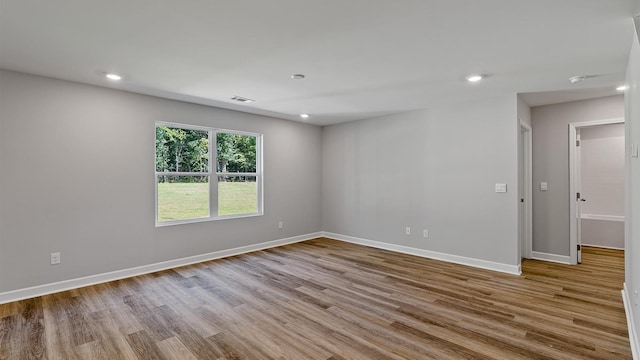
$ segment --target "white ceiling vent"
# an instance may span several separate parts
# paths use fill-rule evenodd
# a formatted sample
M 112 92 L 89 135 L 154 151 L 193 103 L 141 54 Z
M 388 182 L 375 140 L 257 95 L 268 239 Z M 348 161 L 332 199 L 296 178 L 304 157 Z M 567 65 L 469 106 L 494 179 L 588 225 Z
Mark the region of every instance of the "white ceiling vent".
M 233 100 L 244 103 L 250 103 L 255 101 L 255 100 L 239 96 L 236 95 L 231 98 Z

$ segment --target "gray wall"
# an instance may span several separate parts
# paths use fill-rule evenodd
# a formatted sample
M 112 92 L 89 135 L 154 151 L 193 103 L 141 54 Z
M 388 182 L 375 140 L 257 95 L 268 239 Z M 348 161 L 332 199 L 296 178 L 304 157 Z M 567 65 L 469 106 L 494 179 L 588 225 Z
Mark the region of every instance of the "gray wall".
M 517 141 L 519 130 L 516 107 L 517 99 L 515 95 L 452 106 L 441 107 L 326 127 L 323 132 L 323 227 L 325 231 L 371 240 L 512 265 L 519 265 L 517 225 Z M 495 183 L 508 183 L 508 193 L 494 193 Z M 429 239 L 422 238 L 422 229 L 429 229 Z M 405 225 L 413 228 L 410 236 L 405 235 Z
M 580 154 L 581 191 L 586 201 L 581 206 L 582 217 L 597 216 L 624 216 L 625 168 L 625 124 L 610 124 L 580 128 L 581 141 Z M 581 222 L 582 226 L 581 239 L 583 244 L 624 249 L 624 222 L 620 220 L 587 219 L 583 218 Z
M 581 219 L 581 230 L 582 228 L 581 240 L 583 245 L 621 249 L 624 249 L 624 221 L 618 221 L 594 219 Z
M 522 100 L 520 96 L 518 96 L 517 99 L 517 112 L 519 121 L 523 122 L 530 126 L 531 126 L 531 108 Z
M 625 153 L 624 124 L 611 124 L 589 127 L 580 129 L 581 141 L 580 154 L 581 190 L 586 201 L 581 206 L 582 214 L 624 216 L 624 183 Z
M 569 227 L 569 144 L 568 124 L 571 123 L 624 117 L 624 99 L 622 95 L 602 98 L 536 107 L 531 108 L 533 136 L 533 251 L 568 256 L 570 248 Z M 539 184 L 544 181 L 548 183 L 548 191 L 539 191 Z
M 640 333 L 640 309 L 637 295 L 640 291 L 640 187 L 640 158 L 631 157 L 631 144 L 640 145 L 640 43 L 638 39 L 640 32 L 640 15 L 635 18 L 637 33 L 633 40 L 626 78 L 626 82 L 629 87 L 625 95 L 626 131 L 626 137 L 628 145 L 626 149 L 626 172 L 625 235 L 625 279 L 626 293 L 630 301 L 631 316 L 636 336 Z M 634 344 L 638 350 L 640 344 Z
M 129 93 L 18 73 L 2 71 L 0 75 L 0 249 L 0 292 L 122 269 L 321 231 L 321 127 Z M 264 133 L 264 216 L 163 227 L 154 227 L 154 121 L 177 122 Z M 49 266 L 49 254 L 55 251 L 62 252 L 62 265 Z M 276 223 L 282 219 L 286 226 L 280 231 Z

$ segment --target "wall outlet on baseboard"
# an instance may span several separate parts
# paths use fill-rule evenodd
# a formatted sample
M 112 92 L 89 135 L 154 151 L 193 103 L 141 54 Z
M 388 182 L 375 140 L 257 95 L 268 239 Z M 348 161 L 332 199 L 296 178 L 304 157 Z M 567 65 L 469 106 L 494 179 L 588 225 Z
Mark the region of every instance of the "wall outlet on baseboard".
M 423 232 L 423 236 L 424 238 L 428 238 L 429 236 L 429 231 L 426 229 L 424 229 Z
M 50 259 L 51 265 L 61 264 L 61 254 L 60 252 L 50 253 Z
M 407 226 L 405 229 L 405 234 L 407 235 L 411 235 L 411 228 Z
M 284 225 L 283 221 L 279 221 L 278 226 L 279 229 L 283 229 Z

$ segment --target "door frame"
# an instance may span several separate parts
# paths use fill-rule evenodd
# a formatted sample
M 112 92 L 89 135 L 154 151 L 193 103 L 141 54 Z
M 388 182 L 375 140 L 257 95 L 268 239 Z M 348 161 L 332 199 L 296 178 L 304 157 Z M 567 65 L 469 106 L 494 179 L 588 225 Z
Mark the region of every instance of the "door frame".
M 622 118 L 617 118 L 579 122 L 569 123 L 569 208 L 570 230 L 570 264 L 574 265 L 578 263 L 578 234 L 579 232 L 577 218 L 576 194 L 580 179 L 577 178 L 577 148 L 576 144 L 577 136 L 577 130 L 581 128 L 593 126 L 603 125 L 624 123 L 626 119 Z
M 522 159 L 524 160 L 522 166 L 522 173 L 518 175 L 523 176 L 523 185 L 522 194 L 524 201 L 521 217 L 523 220 L 521 224 L 520 235 L 521 247 L 520 258 L 532 259 L 532 236 L 533 222 L 532 216 L 533 212 L 532 203 L 532 127 L 524 122 L 520 122 L 520 128 L 522 139 Z

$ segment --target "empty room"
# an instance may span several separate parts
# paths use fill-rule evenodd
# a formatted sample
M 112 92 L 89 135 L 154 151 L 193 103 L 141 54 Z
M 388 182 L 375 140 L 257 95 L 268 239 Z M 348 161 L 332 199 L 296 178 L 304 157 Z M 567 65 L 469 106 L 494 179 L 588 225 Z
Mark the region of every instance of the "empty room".
M 0 0 L 0 359 L 640 359 L 640 0 L 504 0 L 194 1 Z

